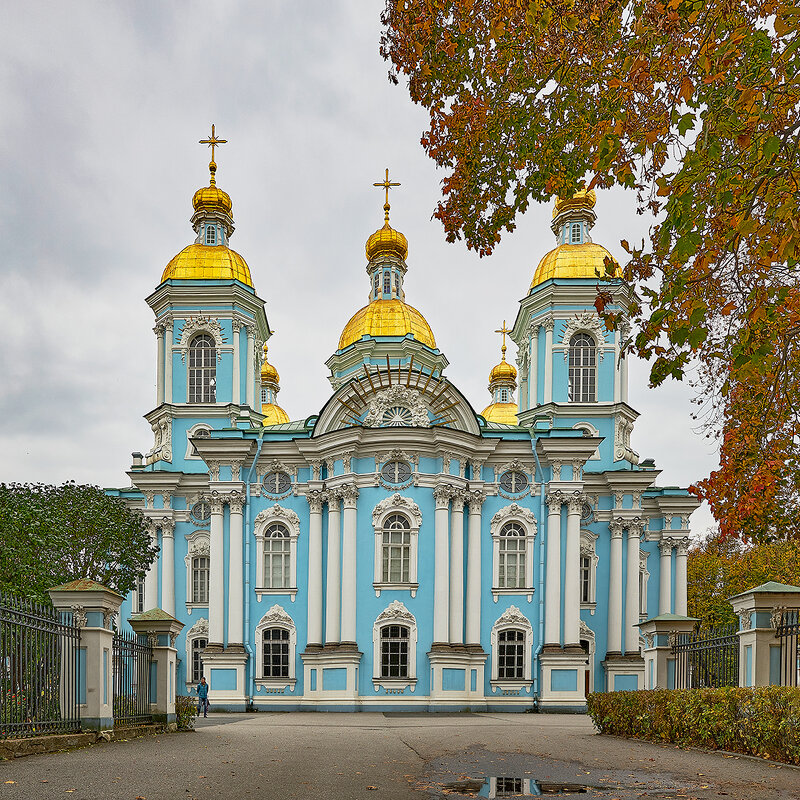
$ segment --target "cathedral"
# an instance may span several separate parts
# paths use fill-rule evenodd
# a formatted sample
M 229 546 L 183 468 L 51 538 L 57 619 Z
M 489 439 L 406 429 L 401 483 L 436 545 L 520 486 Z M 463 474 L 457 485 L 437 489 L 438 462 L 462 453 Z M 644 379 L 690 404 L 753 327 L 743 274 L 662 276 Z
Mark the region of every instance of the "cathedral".
M 627 295 L 608 250 L 591 240 L 596 201 L 593 190 L 555 201 L 551 227 L 557 241 L 535 269 L 512 327 L 502 326 L 502 358 L 489 372 L 490 402 L 480 413 L 446 376 L 448 362 L 423 314 L 406 301 L 408 242 L 390 223 L 389 176 L 375 186 L 385 187 L 384 224 L 366 240 L 367 305 L 353 313 L 327 362 L 332 392 L 312 408 L 284 410 L 279 403 L 280 373 L 268 360 L 269 323 L 246 260 L 229 246 L 235 228 L 231 197 L 216 185 L 215 147 L 222 143 L 211 130 L 210 182 L 192 197 L 194 241 L 169 261 L 147 302 L 155 315 L 157 387 L 155 407 L 145 415 L 155 436 L 149 453 L 133 453 L 129 488 L 110 491 L 144 513 L 160 549 L 156 562 L 122 607 L 122 619 L 159 607 L 185 624 L 178 638 L 177 693 L 190 693 L 204 674 L 214 709 L 582 711 L 587 691 L 647 688 L 639 622 L 659 614 L 686 614 L 688 519 L 698 502 L 685 489 L 658 487 L 654 461 L 641 461 L 629 444 L 637 413 L 627 402 L 627 361 L 620 354 L 620 332 L 606 330 L 594 308 L 598 277 L 610 271 L 609 287 L 622 307 Z M 506 333 L 517 346 L 516 366 L 506 360 Z

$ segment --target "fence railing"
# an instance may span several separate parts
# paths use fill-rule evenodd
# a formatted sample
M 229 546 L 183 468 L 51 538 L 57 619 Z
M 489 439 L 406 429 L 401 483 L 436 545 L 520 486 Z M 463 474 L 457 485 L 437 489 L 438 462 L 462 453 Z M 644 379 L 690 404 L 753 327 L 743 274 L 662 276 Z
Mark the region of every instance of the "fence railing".
M 675 658 L 675 688 L 717 688 L 727 686 L 739 686 L 739 642 L 736 633 L 738 627 L 734 624 L 688 633 L 677 634 L 673 641 L 672 651 Z
M 146 640 L 142 641 L 135 633 L 116 632 L 113 639 L 113 715 L 115 725 L 130 726 L 150 723 L 152 719 L 150 708 L 151 694 L 152 645 Z
M 60 613 L 48 606 L 8 594 L 0 593 L 0 738 L 20 738 L 52 733 L 80 732 L 80 630 L 73 622 L 70 614 Z
M 778 609 L 774 612 L 773 621 L 776 631 L 776 637 L 780 639 L 780 682 L 782 686 L 800 687 L 800 609 Z

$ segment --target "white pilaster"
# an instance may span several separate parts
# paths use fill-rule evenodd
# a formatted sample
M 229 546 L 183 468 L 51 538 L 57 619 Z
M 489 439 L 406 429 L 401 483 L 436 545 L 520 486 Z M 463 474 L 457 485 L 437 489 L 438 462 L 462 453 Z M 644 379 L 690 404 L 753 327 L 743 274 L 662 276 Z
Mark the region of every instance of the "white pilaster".
M 464 644 L 464 588 L 463 584 L 464 550 L 464 495 L 458 492 L 453 494 L 452 501 L 450 524 L 450 586 L 449 599 L 450 605 L 449 628 L 449 642 L 457 644 Z
M 324 493 L 315 490 L 306 495 L 310 510 L 308 562 L 308 604 L 307 641 L 308 645 L 321 645 L 323 641 L 322 636 L 322 506 L 325 499 Z
M 628 358 L 626 357 L 622 359 L 620 373 L 620 393 L 622 402 L 628 402 Z
M 234 319 L 232 323 L 233 335 L 233 381 L 232 402 L 237 405 L 240 404 L 240 398 L 241 394 L 240 389 L 241 380 L 240 373 L 240 335 L 242 324 L 239 320 Z
M 144 579 L 145 611 L 160 607 L 158 566 L 163 554 L 159 552 L 147 572 Z M 152 526 L 150 529 L 150 534 L 151 540 L 158 545 L 158 535 L 156 527 Z
M 659 601 L 659 614 L 666 614 L 672 612 L 671 596 L 672 566 L 672 560 L 671 556 L 673 547 L 673 543 L 668 539 L 663 539 L 659 544 L 660 552 Z
M 254 400 L 255 364 L 255 326 L 246 325 L 247 335 L 247 351 L 246 374 L 247 385 L 246 386 L 246 404 L 251 408 L 255 408 Z
M 343 507 L 342 566 L 341 574 L 342 590 L 341 615 L 341 641 L 356 644 L 356 539 L 358 490 L 354 484 L 346 487 L 342 490 Z
M 165 518 L 161 523 L 162 539 L 161 559 L 162 563 L 162 595 L 160 608 L 175 617 L 175 571 L 174 548 L 174 523 L 172 519 Z
M 544 404 L 552 402 L 552 389 L 553 381 L 552 377 L 553 365 L 553 338 L 554 320 L 549 319 L 544 322 L 545 334 L 545 352 L 544 375 L 544 396 L 543 400 Z
M 326 603 L 325 626 L 325 643 L 338 643 L 340 639 L 341 574 L 341 544 L 340 523 L 341 519 L 340 506 L 341 501 L 339 493 L 334 490 L 328 493 L 328 532 L 327 555 Z
M 627 526 L 627 538 L 625 618 L 624 646 L 626 655 L 639 655 L 639 611 L 640 607 L 639 586 L 640 556 L 640 536 L 643 529 L 639 523 L 629 522 Z
M 622 398 L 623 370 L 623 361 L 620 357 L 620 344 L 621 334 L 619 330 L 614 333 L 615 340 L 614 355 L 615 360 L 614 367 L 614 403 L 620 402 Z
M 683 616 L 687 616 L 688 612 L 687 595 L 687 560 L 689 544 L 689 538 L 683 538 L 678 543 L 676 551 L 675 570 L 676 575 L 675 586 L 675 614 Z
M 538 404 L 538 348 L 539 328 L 538 324 L 531 330 L 530 342 L 528 396 L 527 408 L 535 408 Z
M 173 393 L 173 382 L 172 378 L 173 364 L 174 323 L 173 319 L 166 320 L 165 337 L 165 348 L 164 357 L 165 361 L 164 378 L 164 401 L 168 403 L 172 403 Z
M 578 492 L 569 497 L 568 505 L 564 575 L 564 646 L 580 646 L 580 522 L 585 497 Z
M 617 654 L 622 653 L 622 640 L 621 636 L 622 624 L 622 563 L 623 555 L 622 551 L 623 531 L 622 523 L 613 521 L 610 525 L 610 545 L 608 619 L 608 640 L 607 649 L 608 653 Z
M 561 547 L 561 509 L 564 498 L 560 492 L 556 491 L 547 496 L 548 511 L 546 565 L 545 596 L 545 645 L 560 646 L 560 616 L 561 594 L 561 565 L 560 561 Z
M 244 603 L 243 588 L 244 584 L 243 565 L 243 512 L 244 497 L 240 492 L 228 496 L 230 511 L 229 566 L 228 619 L 228 645 L 243 645 L 243 619 Z
M 223 498 L 212 495 L 210 502 L 211 510 L 210 533 L 209 605 L 209 645 L 222 646 L 224 641 L 224 544 L 223 521 Z
M 154 329 L 157 335 L 157 405 L 161 405 L 164 401 L 164 357 L 165 323 L 159 323 Z
M 480 629 L 481 619 L 480 598 L 481 576 L 481 514 L 482 504 L 485 498 L 485 493 L 478 491 L 472 491 L 468 497 L 469 505 L 468 532 L 467 576 L 466 631 L 466 639 L 468 645 L 480 645 Z
M 449 503 L 452 491 L 451 487 L 444 485 L 439 485 L 434 490 L 435 507 L 434 556 L 434 602 L 433 643 L 449 643 L 449 570 L 448 547 L 448 529 Z

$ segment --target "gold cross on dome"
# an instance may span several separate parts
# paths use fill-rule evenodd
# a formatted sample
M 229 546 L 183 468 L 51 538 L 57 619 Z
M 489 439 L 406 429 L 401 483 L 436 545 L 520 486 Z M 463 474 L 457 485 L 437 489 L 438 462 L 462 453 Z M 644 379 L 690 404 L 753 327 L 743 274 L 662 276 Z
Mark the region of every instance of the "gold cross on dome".
M 381 187 L 385 189 L 385 202 L 384 206 L 385 216 L 385 221 L 388 225 L 390 205 L 388 199 L 388 194 L 389 188 L 402 185 L 398 182 L 390 182 L 388 167 L 385 172 L 385 178 L 383 182 L 377 182 L 372 185 L 376 187 Z
M 504 320 L 501 329 L 494 330 L 497 333 L 501 333 L 503 338 L 502 341 L 502 349 L 503 359 L 505 358 L 506 346 L 505 340 L 506 338 L 506 334 L 508 334 L 512 331 L 506 327 L 506 320 Z
M 227 140 L 223 140 L 216 137 L 215 132 L 215 126 L 213 123 L 210 138 L 204 140 L 200 140 L 199 143 L 204 144 L 210 146 L 212 150 L 212 155 L 211 157 L 212 163 L 215 159 L 215 150 L 216 146 L 220 146 L 222 144 L 227 143 Z

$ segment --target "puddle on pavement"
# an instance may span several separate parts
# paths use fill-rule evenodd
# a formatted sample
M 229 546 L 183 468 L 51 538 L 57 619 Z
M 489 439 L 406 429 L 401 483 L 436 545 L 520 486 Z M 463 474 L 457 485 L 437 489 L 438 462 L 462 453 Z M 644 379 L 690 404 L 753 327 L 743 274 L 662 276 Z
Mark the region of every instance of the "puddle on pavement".
M 590 788 L 595 789 L 600 787 L 590 787 L 585 784 L 540 781 L 527 777 L 503 776 L 493 776 L 486 778 L 468 778 L 439 784 L 446 794 L 460 794 L 468 797 L 505 798 L 527 798 L 556 795 L 567 796 L 582 794 L 587 794 Z

